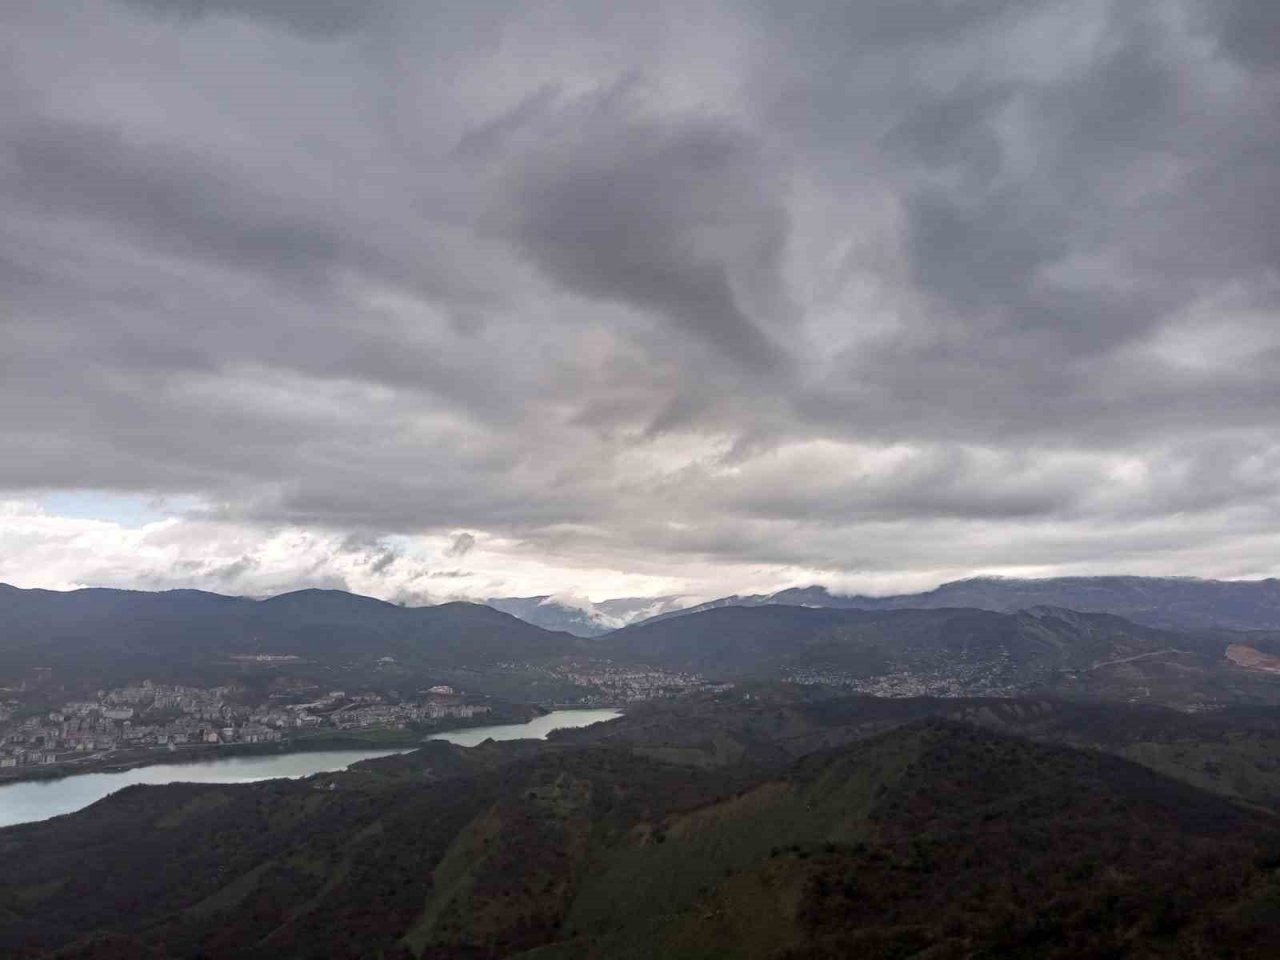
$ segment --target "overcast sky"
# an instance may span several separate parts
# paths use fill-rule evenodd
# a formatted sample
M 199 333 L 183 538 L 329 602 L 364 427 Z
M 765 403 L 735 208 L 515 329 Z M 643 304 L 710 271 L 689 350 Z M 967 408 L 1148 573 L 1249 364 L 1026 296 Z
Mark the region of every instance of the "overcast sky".
M 1280 574 L 1280 10 L 1275 0 L 850 0 L 846 2 L 422 2 L 418 0 L 30 0 L 0 6 L 0 580 L 23 586 L 187 586 L 254 595 L 319 584 L 414 602 L 525 593 L 707 596 L 817 582 L 845 590 L 904 591 L 971 574 L 1144 573 L 1250 577 Z

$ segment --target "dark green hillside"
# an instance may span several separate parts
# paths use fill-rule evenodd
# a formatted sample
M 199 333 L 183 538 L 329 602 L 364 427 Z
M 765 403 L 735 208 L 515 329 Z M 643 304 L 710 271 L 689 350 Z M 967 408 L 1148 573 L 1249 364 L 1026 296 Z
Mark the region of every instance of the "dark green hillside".
M 585 957 L 1104 956 L 1197 956 L 1197 951 L 1260 956 L 1277 946 L 1280 885 L 1257 861 L 1277 824 L 1116 759 L 1000 737 L 963 726 L 932 721 L 900 729 L 852 749 L 803 761 L 785 778 L 660 824 L 665 842 L 618 849 L 579 897 L 568 920 Z M 535 956 L 572 956 L 565 950 Z
M 454 603 L 412 609 L 338 591 L 304 590 L 260 601 L 189 591 L 154 593 L 115 590 L 27 591 L 0 586 L 0 665 L 13 671 L 40 664 L 74 670 L 100 669 L 105 676 L 172 663 L 208 662 L 239 654 L 265 652 L 325 661 L 394 657 L 408 662 L 435 665 L 485 665 L 497 660 L 545 658 L 574 650 L 581 641 L 568 635 L 551 633 L 480 604 Z
M 868 615 L 832 610 L 774 606 L 755 608 L 726 608 L 624 628 L 596 642 L 596 650 L 616 658 L 727 677 L 772 676 L 807 647 L 813 647 L 837 638 L 845 640 L 844 663 L 849 669 L 879 670 L 885 665 L 873 646 L 850 634 L 850 626 L 868 622 Z
M 238 787 L 132 787 L 77 815 L 0 832 L 0 955 L 39 956 L 71 940 L 85 945 L 101 934 L 122 934 L 163 950 L 163 955 L 260 958 L 374 956 L 409 935 L 424 943 L 501 942 L 513 947 L 547 941 L 565 908 L 584 855 L 634 824 L 710 800 L 743 782 L 726 774 L 696 780 L 680 769 L 607 749 L 529 757 L 528 746 L 470 751 L 434 744 L 418 764 L 369 765 L 356 772 Z M 475 955 L 501 955 L 488 948 Z
M 967 609 L 867 611 L 767 605 L 756 607 L 724 607 L 625 628 L 598 641 L 596 649 L 617 658 L 732 678 L 759 678 L 792 675 L 827 676 L 859 680 L 897 672 L 951 679 L 956 689 L 983 692 L 1022 689 L 1052 680 L 1062 672 L 1092 671 L 1105 665 L 1182 651 L 1203 671 L 1221 662 L 1224 642 L 1141 626 L 1108 614 L 1086 614 L 1046 607 L 1012 613 Z
M 1280 820 L 1095 749 L 1121 751 L 1137 743 L 1207 746 L 1236 734 L 1264 738 L 1280 726 L 1270 711 L 1211 721 L 1158 710 L 1033 701 L 831 698 L 812 688 L 758 687 L 736 696 L 700 697 L 679 706 L 638 709 L 620 721 L 538 742 L 493 744 L 466 751 L 446 744 L 299 782 L 129 789 L 76 815 L 0 831 L 0 955 L 17 957 L 318 958 L 404 958 L 848 957 L 1270 957 L 1280 946 Z M 1096 745 L 1088 750 L 1008 736 L 997 728 Z
M 748 761 L 760 764 L 783 764 L 812 753 L 849 745 L 909 723 L 931 718 L 949 719 L 1016 736 L 1112 753 L 1206 790 L 1280 811 L 1280 707 L 1243 707 L 1193 714 L 1150 705 L 1070 701 L 1051 698 L 879 698 L 867 696 L 839 696 L 811 687 L 763 685 L 748 688 L 746 696 L 703 696 L 672 705 L 637 706 L 615 723 L 557 734 L 559 743 L 625 745 L 643 755 L 690 767 L 709 768 Z

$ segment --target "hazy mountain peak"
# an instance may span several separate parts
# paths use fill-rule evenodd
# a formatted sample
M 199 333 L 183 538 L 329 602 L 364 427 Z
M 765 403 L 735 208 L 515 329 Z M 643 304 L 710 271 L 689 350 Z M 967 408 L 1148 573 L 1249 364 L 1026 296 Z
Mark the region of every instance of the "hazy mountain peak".
M 1037 579 L 983 575 L 945 583 L 933 589 L 919 593 L 888 596 L 836 595 L 824 586 L 795 587 L 769 594 L 745 596 L 733 595 L 693 606 L 685 610 L 661 614 L 657 619 L 727 606 L 756 606 L 769 603 L 867 610 L 950 607 L 966 607 L 1005 612 L 1036 607 L 1059 608 L 1085 612 L 1112 613 L 1148 625 L 1175 628 L 1280 629 L 1280 582 L 1272 578 L 1257 580 L 1217 580 L 1192 577 L 1153 577 L 1122 575 L 1058 577 Z
M 483 602 L 491 607 L 545 629 L 564 631 L 582 637 L 594 637 L 639 621 L 681 608 L 684 598 L 673 596 L 626 598 L 617 598 L 596 602 L 570 595 L 537 595 L 539 596 L 491 598 Z

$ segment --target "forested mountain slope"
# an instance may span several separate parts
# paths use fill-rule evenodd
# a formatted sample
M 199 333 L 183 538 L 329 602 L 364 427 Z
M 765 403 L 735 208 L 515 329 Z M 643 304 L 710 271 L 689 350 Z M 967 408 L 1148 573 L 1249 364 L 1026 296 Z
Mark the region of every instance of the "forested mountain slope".
M 17 663 L 73 663 L 84 657 L 118 662 L 128 658 L 157 662 L 265 653 L 323 659 L 394 657 L 439 664 L 488 664 L 498 659 L 550 657 L 576 648 L 577 638 L 550 632 L 480 604 L 454 603 L 412 609 L 340 591 L 305 590 L 260 600 L 192 591 L 151 592 L 95 589 L 66 592 L 26 590 L 0 585 L 0 660 Z
M 1127 727 L 1139 738 L 1180 723 L 1171 712 L 1020 701 L 881 701 L 767 687 L 733 696 L 705 697 L 667 712 L 658 705 L 603 727 L 563 734 L 544 744 L 491 744 L 469 751 L 439 743 L 419 753 L 363 764 L 353 772 L 243 786 L 137 787 L 69 817 L 0 831 L 0 951 L 16 957 L 527 957 L 531 958 L 1008 956 L 1269 957 L 1280 947 L 1280 821 L 1259 807 L 1246 807 L 1107 753 L 1011 736 L 993 729 L 1037 728 L 1043 737 L 1095 737 Z M 1274 717 L 1258 715 L 1253 730 L 1274 728 Z

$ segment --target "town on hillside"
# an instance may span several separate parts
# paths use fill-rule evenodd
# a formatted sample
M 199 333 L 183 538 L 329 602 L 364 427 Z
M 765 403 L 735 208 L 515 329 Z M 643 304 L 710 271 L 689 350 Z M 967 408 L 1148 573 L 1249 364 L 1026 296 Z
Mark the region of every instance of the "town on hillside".
M 0 770 L 73 762 L 110 759 L 123 752 L 169 750 L 196 745 L 273 743 L 314 731 L 348 731 L 375 728 L 406 730 L 420 724 L 451 718 L 467 720 L 488 713 L 492 708 L 445 685 L 436 685 L 410 698 L 397 698 L 369 691 L 356 693 L 334 690 L 304 702 L 286 702 L 298 699 L 295 693 L 276 694 L 256 704 L 246 688 L 237 685 L 206 687 L 146 682 L 99 692 L 92 698 L 67 702 L 36 713 L 16 700 L 0 701 Z

